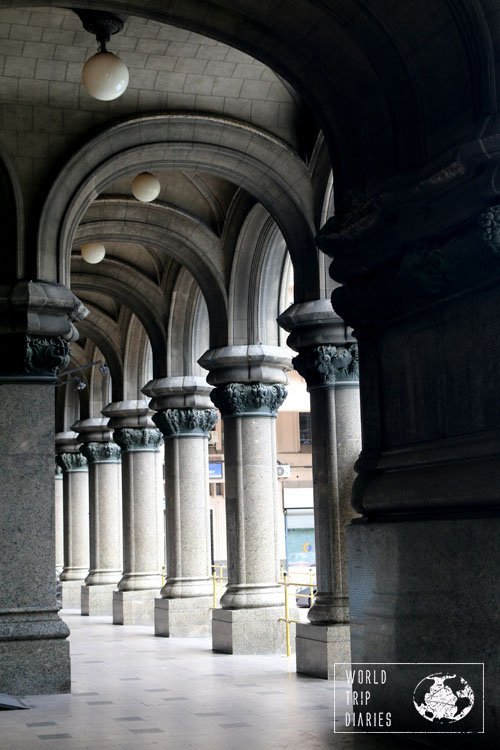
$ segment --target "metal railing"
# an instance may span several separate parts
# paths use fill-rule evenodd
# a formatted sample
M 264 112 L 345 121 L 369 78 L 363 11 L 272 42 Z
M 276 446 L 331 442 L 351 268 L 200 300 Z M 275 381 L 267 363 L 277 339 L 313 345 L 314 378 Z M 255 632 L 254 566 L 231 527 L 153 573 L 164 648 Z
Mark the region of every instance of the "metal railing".
M 213 595 L 213 609 L 218 607 L 219 600 L 223 582 L 227 582 L 227 576 L 223 576 L 223 570 L 227 570 L 227 566 L 220 564 L 212 565 L 212 573 Z
M 292 656 L 291 639 L 291 623 L 300 623 L 301 621 L 290 617 L 290 587 L 292 587 L 292 596 L 296 594 L 296 587 L 304 588 L 308 585 L 309 589 L 309 606 L 312 606 L 314 598 L 314 591 L 315 583 L 313 577 L 313 569 L 309 567 L 309 584 L 302 582 L 290 580 L 288 572 L 284 570 L 282 572 L 282 579 L 278 582 L 284 586 L 284 599 L 285 617 L 279 618 L 279 622 L 285 622 L 286 657 Z

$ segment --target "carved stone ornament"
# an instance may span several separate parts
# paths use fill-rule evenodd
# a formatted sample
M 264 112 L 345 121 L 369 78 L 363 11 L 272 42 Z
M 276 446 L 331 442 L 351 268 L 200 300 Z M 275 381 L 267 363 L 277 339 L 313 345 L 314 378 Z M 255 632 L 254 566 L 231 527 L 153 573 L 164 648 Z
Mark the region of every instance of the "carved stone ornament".
M 230 383 L 216 388 L 211 392 L 210 396 L 214 404 L 220 411 L 223 417 L 242 416 L 276 416 L 277 412 L 287 395 L 286 386 L 279 384 L 270 385 L 261 383 Z
M 184 409 L 167 409 L 157 412 L 153 417 L 154 422 L 160 430 L 164 437 L 174 437 L 183 435 L 188 436 L 193 436 L 197 435 L 207 437 L 217 421 L 218 416 L 215 409 L 202 409 L 186 408 Z
M 91 442 L 82 446 L 81 451 L 90 463 L 118 463 L 121 459 L 121 451 L 119 446 L 113 442 Z
M 480 215 L 479 222 L 483 239 L 486 243 L 495 253 L 500 254 L 500 205 L 493 205 Z
M 55 470 L 55 476 L 58 477 L 62 476 L 62 470 L 60 466 L 56 463 Z
M 339 346 L 333 345 L 319 345 L 303 351 L 292 360 L 294 367 L 306 381 L 309 388 L 332 386 L 339 382 L 357 382 L 359 378 L 358 348 L 356 343 Z
M 114 440 L 124 452 L 143 451 L 157 451 L 163 442 L 162 436 L 159 430 L 152 428 L 121 428 L 114 431 Z
M 75 453 L 62 453 L 56 455 L 56 462 L 64 472 L 70 472 L 87 471 L 88 467 L 86 458 L 79 452 Z
M 24 364 L 26 373 L 37 375 L 51 375 L 56 376 L 58 372 L 68 366 L 70 359 L 68 343 L 61 337 L 56 336 L 52 337 L 27 335 L 25 338 L 25 359 Z

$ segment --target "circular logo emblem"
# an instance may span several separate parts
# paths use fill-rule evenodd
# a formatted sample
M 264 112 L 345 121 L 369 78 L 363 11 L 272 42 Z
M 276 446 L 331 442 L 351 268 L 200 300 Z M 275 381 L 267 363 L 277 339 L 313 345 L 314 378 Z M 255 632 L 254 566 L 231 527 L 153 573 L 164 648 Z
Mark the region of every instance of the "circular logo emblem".
M 427 720 L 437 724 L 447 724 L 461 720 L 469 713 L 474 704 L 474 692 L 466 680 L 457 674 L 439 672 L 426 677 L 419 682 L 414 690 L 413 699 L 414 705 L 419 714 Z

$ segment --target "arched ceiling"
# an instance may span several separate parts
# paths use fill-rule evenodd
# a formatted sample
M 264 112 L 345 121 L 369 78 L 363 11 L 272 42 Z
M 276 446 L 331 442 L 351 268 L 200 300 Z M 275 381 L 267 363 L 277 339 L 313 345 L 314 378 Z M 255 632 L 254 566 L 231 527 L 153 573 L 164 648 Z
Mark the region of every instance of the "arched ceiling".
M 459 143 L 477 137 L 496 108 L 498 80 L 492 42 L 498 10 L 494 0 L 447 0 L 427 4 L 423 13 L 421 0 L 299 0 L 286 4 L 279 0 L 152 0 L 148 3 L 126 0 L 92 3 L 92 7 L 128 14 L 123 31 L 112 38 L 109 49 L 120 54 L 130 68 L 130 85 L 123 97 L 108 103 L 94 101 L 80 85 L 81 65 L 97 46 L 72 10 L 82 4 L 77 0 L 0 0 L 0 147 L 15 178 L 13 192 L 26 220 L 26 261 L 20 251 L 16 273 L 70 282 L 91 309 L 91 318 L 80 327 L 87 338 L 102 326 L 100 347 L 113 345 L 115 361 L 122 361 L 126 327 L 134 313 L 154 344 L 157 373 L 168 360 L 168 329 L 171 304 L 180 275 L 187 269 L 204 294 L 210 319 L 221 330 L 211 341 L 223 346 L 229 308 L 234 315 L 234 300 L 228 300 L 236 247 L 256 255 L 263 270 L 284 265 L 267 261 L 263 235 L 241 237 L 248 215 L 259 202 L 282 233 L 266 230 L 282 258 L 285 242 L 293 261 L 298 300 L 314 299 L 324 288 L 314 243 L 330 166 L 334 169 L 336 211 L 339 217 L 383 189 L 397 178 L 411 183 L 423 169 Z M 135 170 L 154 170 L 162 183 L 156 206 L 146 207 L 133 202 L 129 186 Z M 87 267 L 79 257 L 78 243 L 89 238 L 106 240 L 108 255 L 100 267 Z M 184 222 L 161 220 L 169 212 Z M 321 126 L 330 158 L 322 146 Z M 263 321 L 247 330 L 265 329 Z

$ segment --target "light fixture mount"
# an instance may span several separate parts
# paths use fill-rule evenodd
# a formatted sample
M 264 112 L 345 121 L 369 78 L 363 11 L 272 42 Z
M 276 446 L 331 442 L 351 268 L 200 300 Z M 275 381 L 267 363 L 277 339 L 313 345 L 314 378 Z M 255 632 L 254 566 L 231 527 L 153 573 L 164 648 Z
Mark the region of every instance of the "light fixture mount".
M 85 30 L 95 35 L 99 46 L 99 52 L 106 52 L 106 44 L 110 39 L 112 35 L 122 30 L 127 16 L 119 15 L 105 11 L 101 11 L 84 9 L 75 9 L 74 11 L 79 17 Z

